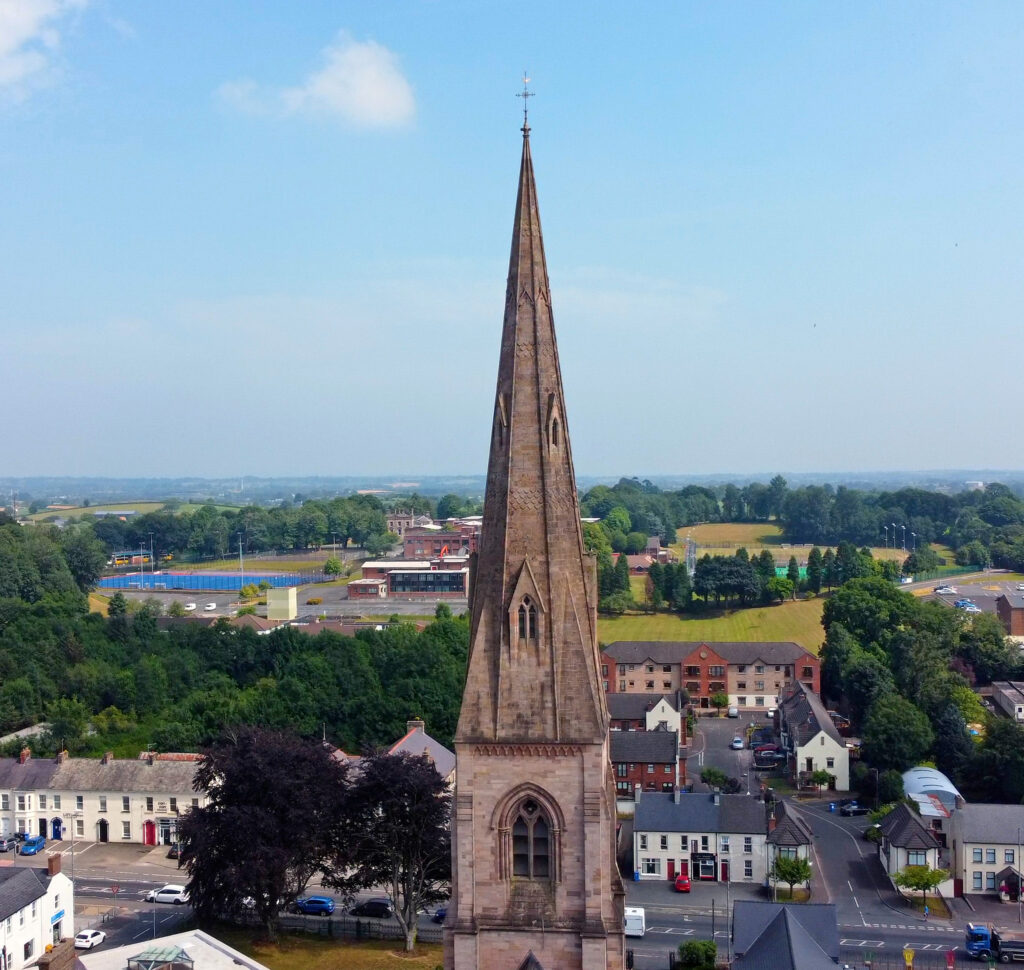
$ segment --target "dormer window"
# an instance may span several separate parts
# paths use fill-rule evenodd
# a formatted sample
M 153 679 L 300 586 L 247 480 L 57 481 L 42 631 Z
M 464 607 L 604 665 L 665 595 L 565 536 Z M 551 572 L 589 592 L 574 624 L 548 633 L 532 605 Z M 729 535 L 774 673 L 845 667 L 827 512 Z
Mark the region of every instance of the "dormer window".
M 523 599 L 518 611 L 518 631 L 520 640 L 533 641 L 537 640 L 537 609 L 528 596 Z

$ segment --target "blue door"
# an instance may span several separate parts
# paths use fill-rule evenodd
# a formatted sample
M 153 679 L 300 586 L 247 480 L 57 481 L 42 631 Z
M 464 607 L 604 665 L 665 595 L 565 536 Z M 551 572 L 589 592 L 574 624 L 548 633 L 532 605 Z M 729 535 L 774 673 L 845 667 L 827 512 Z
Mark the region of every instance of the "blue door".
M 62 829 L 63 827 L 61 819 L 56 817 L 51 820 L 52 840 L 62 840 Z

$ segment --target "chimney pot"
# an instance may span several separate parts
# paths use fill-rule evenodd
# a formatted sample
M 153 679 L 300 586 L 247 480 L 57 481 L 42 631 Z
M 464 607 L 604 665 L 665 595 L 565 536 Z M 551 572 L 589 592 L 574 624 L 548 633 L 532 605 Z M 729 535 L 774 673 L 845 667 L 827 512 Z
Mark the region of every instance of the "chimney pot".
M 31 758 L 31 750 L 26 746 L 21 749 L 19 756 L 19 763 L 24 764 L 28 762 Z
M 425 721 L 418 719 L 407 720 L 407 731 L 412 731 L 417 729 L 421 730 L 425 730 Z
M 49 855 L 47 859 L 47 871 L 49 876 L 53 877 L 61 872 L 61 854 L 58 852 Z

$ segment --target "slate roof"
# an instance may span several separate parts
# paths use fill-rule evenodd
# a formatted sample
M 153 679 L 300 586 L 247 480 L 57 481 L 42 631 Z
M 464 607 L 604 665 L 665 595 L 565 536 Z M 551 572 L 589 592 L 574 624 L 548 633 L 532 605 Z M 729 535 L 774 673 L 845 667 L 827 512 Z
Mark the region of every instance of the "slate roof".
M 155 760 L 151 765 L 148 760 L 112 760 L 105 764 L 95 759 L 70 758 L 58 765 L 47 788 L 59 791 L 136 793 L 192 793 L 196 766 L 196 761 Z
M 643 793 L 635 805 L 633 831 L 674 832 L 715 832 L 725 834 L 760 834 L 766 831 L 765 804 L 756 797 L 743 794 L 725 794 L 718 796 L 719 804 L 715 804 L 715 795 L 681 793 L 677 804 L 672 793 Z
M 424 727 L 416 726 L 411 729 L 388 750 L 390 754 L 405 753 L 414 756 L 420 756 L 426 754 L 430 757 L 442 779 L 447 779 L 454 772 L 456 764 L 455 754 L 425 732 Z
M 50 782 L 56 770 L 57 766 L 53 760 L 42 760 L 30 759 L 24 764 L 19 764 L 18 759 L 5 758 L 0 760 L 0 789 L 15 791 L 25 791 L 41 789 L 47 789 L 51 787 Z
M 610 758 L 613 763 L 676 763 L 679 749 L 677 731 L 657 731 L 627 732 L 615 731 L 610 733 Z
M 701 646 L 706 646 L 731 664 L 752 664 L 759 660 L 767 664 L 792 664 L 807 658 L 814 659 L 812 654 L 796 643 L 787 641 L 616 641 L 604 647 L 604 652 L 618 662 L 635 663 L 650 659 L 658 663 L 678 663 Z
M 7 919 L 34 901 L 45 895 L 50 877 L 43 869 L 12 867 L 0 869 L 0 921 Z
M 606 695 L 609 714 L 612 719 L 640 719 L 661 700 L 665 700 L 673 710 L 678 711 L 675 694 L 641 693 L 613 692 Z
M 739 900 L 734 904 L 733 921 L 733 948 L 736 955 L 733 966 L 745 970 L 833 970 L 839 959 L 839 935 L 835 904 L 809 904 L 793 905 Z
M 968 803 L 959 811 L 961 839 L 963 843 L 1016 844 L 1018 828 L 1024 829 L 1024 805 Z
M 935 838 L 913 810 L 905 803 L 901 803 L 884 817 L 880 824 L 880 830 L 884 837 L 894 846 L 910 849 L 933 849 L 939 846 Z M 1024 817 L 1024 809 L 1021 816 Z
M 788 847 L 793 847 L 813 844 L 813 830 L 810 824 L 803 814 L 788 802 L 778 802 L 776 810 L 777 823 L 775 829 L 768 834 L 767 841 L 771 844 Z
M 790 686 L 784 689 L 780 702 L 780 714 L 789 734 L 794 738 L 797 747 L 802 747 L 822 731 L 831 738 L 841 747 L 845 748 L 846 743 L 839 733 L 830 715 L 817 694 L 808 688 L 801 681 L 794 681 Z

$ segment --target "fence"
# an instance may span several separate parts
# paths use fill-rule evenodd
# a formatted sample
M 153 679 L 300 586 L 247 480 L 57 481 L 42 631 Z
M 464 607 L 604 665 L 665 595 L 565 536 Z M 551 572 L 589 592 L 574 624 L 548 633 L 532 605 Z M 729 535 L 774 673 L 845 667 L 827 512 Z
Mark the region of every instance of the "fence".
M 280 929 L 295 932 L 303 932 L 335 938 L 378 940 L 404 940 L 404 932 L 395 920 L 361 919 L 344 915 L 327 917 L 298 914 L 282 914 L 279 919 Z M 419 926 L 417 932 L 418 940 L 425 943 L 442 943 L 443 927 L 437 923 L 426 926 Z M 245 923 L 254 923 L 252 919 Z
M 288 587 L 323 582 L 328 578 L 322 572 L 278 574 L 251 574 L 237 575 L 200 572 L 194 573 L 174 573 L 161 572 L 141 575 L 133 574 L 101 578 L 97 584 L 100 589 L 148 590 L 157 591 L 175 590 L 198 591 L 239 591 L 243 585 L 257 585 L 265 581 L 273 587 Z

